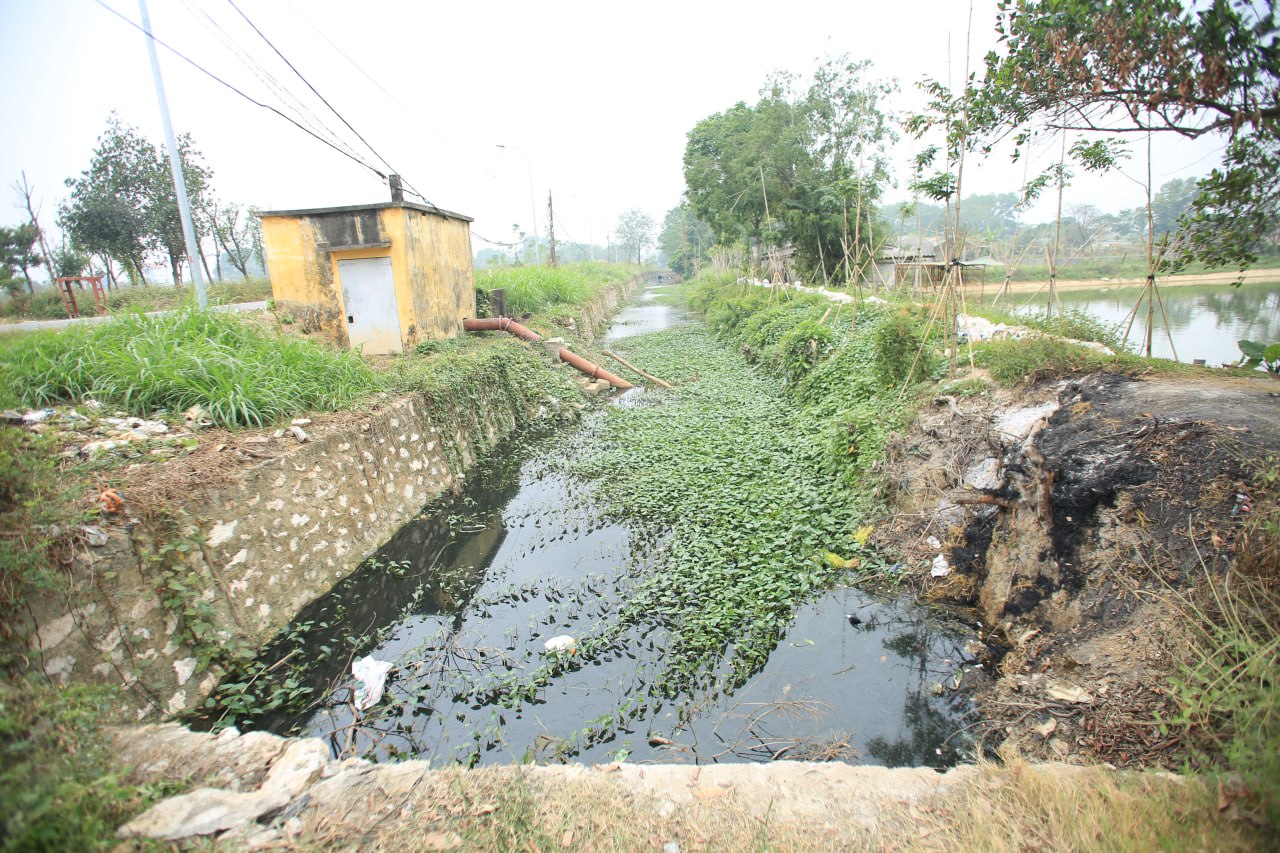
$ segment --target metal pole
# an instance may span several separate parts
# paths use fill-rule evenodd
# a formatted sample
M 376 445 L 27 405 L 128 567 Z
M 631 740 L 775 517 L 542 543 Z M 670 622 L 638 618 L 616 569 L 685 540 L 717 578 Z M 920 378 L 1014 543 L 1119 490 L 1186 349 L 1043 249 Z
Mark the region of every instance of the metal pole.
M 541 265 L 541 259 L 536 210 L 537 209 L 531 158 L 523 149 L 498 143 L 496 147 L 521 153 L 526 159 L 528 172 L 531 209 L 531 215 L 533 219 L 533 228 L 535 240 L 535 257 L 537 264 Z
M 198 253 L 182 167 L 169 112 L 147 7 L 146 0 L 139 0 L 142 27 L 145 33 L 167 145 L 188 260 L 197 296 L 197 303 L 200 308 L 207 308 L 207 297 L 204 280 L 196 260 Z

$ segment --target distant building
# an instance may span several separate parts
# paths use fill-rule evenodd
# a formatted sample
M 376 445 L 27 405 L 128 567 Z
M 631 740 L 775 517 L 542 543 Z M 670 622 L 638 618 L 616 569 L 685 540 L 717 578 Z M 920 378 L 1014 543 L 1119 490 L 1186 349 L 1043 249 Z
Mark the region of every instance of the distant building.
M 456 337 L 462 330 L 462 320 L 476 313 L 469 217 L 432 207 L 403 201 L 393 188 L 393 201 L 369 205 L 260 212 L 266 264 L 277 309 L 302 322 L 304 330 L 326 336 L 341 346 L 360 347 L 365 354 L 397 353 L 427 339 Z

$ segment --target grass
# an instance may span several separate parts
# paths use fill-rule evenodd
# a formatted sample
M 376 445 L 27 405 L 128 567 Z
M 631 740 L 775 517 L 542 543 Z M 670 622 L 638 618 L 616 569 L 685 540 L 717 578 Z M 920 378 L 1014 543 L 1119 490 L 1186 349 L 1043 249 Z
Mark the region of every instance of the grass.
M 1240 774 L 1245 801 L 1259 806 L 1273 827 L 1280 828 L 1280 502 L 1280 471 L 1274 458 L 1248 490 L 1253 507 L 1237 539 L 1237 561 L 1225 576 L 1216 576 L 1206 568 L 1196 589 L 1182 600 L 1186 624 L 1192 628 L 1194 644 L 1172 686 L 1181 712 L 1167 724 L 1180 732 L 1197 748 L 1196 765 L 1207 769 L 1228 769 Z
M 335 351 L 310 341 L 274 334 L 220 312 L 187 309 L 166 316 L 123 315 L 107 323 L 77 326 L 63 331 L 34 333 L 8 343 L 0 353 L 0 406 L 39 407 L 91 398 L 145 416 L 159 411 L 180 412 L 195 404 L 203 407 L 212 421 L 225 426 L 262 426 L 302 410 L 333 410 L 346 406 L 375 387 L 374 375 L 356 353 Z
M 663 808 L 662 780 L 648 784 L 606 772 L 567 768 L 444 770 L 428 772 L 392 813 L 373 821 L 357 808 L 319 818 L 307 812 L 297 844 L 304 849 L 344 848 L 356 837 L 378 849 L 462 849 L 466 850 L 613 851 L 660 850 L 672 844 L 683 850 L 766 851 L 892 850 L 897 851 L 1071 851 L 1266 850 L 1267 834 L 1229 812 L 1219 814 L 1217 793 L 1213 785 L 1156 774 L 1118 774 L 1098 768 L 1038 768 L 1015 761 L 1006 766 L 986 764 L 968 781 L 950 785 L 937 797 L 898 796 L 891 785 L 841 788 L 848 795 L 783 786 L 796 807 L 770 803 L 759 790 L 739 790 L 682 778 L 670 783 L 681 806 Z M 816 818 L 811 801 L 829 804 Z
M 115 828 L 161 798 L 179 790 L 178 784 L 137 785 L 130 783 L 112 761 L 107 725 L 123 721 L 123 707 L 116 690 L 75 686 L 59 689 L 37 682 L 0 683 L 0 851 L 65 850 L 102 850 L 116 847 Z
M 162 285 L 143 285 L 139 286 L 119 286 L 107 292 L 108 313 L 114 314 L 135 310 L 146 312 L 180 309 L 194 302 L 194 291 L 190 285 L 180 288 Z M 0 299 L 0 317 L 9 321 L 59 319 L 67 318 L 66 309 L 61 295 L 52 287 L 38 287 L 35 294 L 20 293 Z M 264 277 L 210 283 L 206 290 L 209 303 L 215 305 L 260 301 L 271 299 L 270 282 Z M 76 301 L 82 317 L 97 314 L 91 291 L 76 289 Z
M 480 271 L 476 277 L 478 300 L 483 307 L 489 305 L 488 294 L 495 289 L 505 289 L 508 315 L 517 317 L 527 314 L 541 314 L 561 308 L 583 305 L 607 286 L 629 280 L 637 274 L 638 268 L 632 265 L 597 262 L 584 262 L 555 268 L 536 266 L 525 266 Z

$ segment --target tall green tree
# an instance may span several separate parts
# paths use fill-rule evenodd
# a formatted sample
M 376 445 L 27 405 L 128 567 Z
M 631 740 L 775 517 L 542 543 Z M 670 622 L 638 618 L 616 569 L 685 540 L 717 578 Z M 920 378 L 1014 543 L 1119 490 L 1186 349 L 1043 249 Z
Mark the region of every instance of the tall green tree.
M 1251 264 L 1261 236 L 1273 232 L 1280 208 L 1280 65 L 1275 4 L 1269 0 L 1150 0 L 1000 0 L 996 24 L 1002 47 L 987 56 L 984 81 L 969 88 L 966 105 L 973 129 L 989 143 L 1012 132 L 1022 141 L 1039 128 L 1098 131 L 1117 134 L 1150 133 L 1222 137 L 1227 143 L 1223 164 L 1199 183 L 1199 193 L 1181 223 L 1187 238 L 1184 260 L 1194 258 L 1216 266 Z
M 143 283 L 142 271 L 148 254 L 155 245 L 148 213 L 149 195 L 155 182 L 154 174 L 157 155 L 154 146 L 133 128 L 124 124 L 114 113 L 109 117 L 107 128 L 100 137 L 89 167 L 78 177 L 66 181 L 70 194 L 59 209 L 59 224 L 71 237 L 73 244 L 91 253 L 107 256 L 119 262 L 134 283 Z
M 674 270 L 685 276 L 693 275 L 706 260 L 708 252 L 715 241 L 715 237 L 709 225 L 701 220 L 686 203 L 682 203 L 666 213 L 658 241 L 660 247 L 666 256 L 668 265 Z
M 684 159 L 687 200 L 694 213 L 709 225 L 719 240 L 730 244 L 744 239 L 753 244 L 786 244 L 794 246 L 805 269 L 828 276 L 850 270 L 849 255 L 860 254 L 875 241 L 875 206 L 887 176 L 885 148 L 893 133 L 879 105 L 890 89 L 887 85 L 865 79 L 869 64 L 840 57 L 821 64 L 808 88 L 800 89 L 798 76 L 782 72 L 771 76 L 754 107 L 743 102 L 702 120 L 689 132 Z
M 122 264 L 135 284 L 143 281 L 142 270 L 149 256 L 156 252 L 166 253 L 175 285 L 182 283 L 181 262 L 186 253 L 178 207 L 167 155 L 134 129 L 112 114 L 93 154 L 89 168 L 66 182 L 70 192 L 59 211 L 59 223 L 81 250 L 115 259 Z M 192 209 L 203 209 L 212 174 L 204 164 L 189 134 L 179 138 L 179 148 Z
M 628 258 L 634 257 L 635 263 L 639 264 L 644 249 L 653 243 L 655 228 L 655 224 L 652 218 L 639 209 L 630 209 L 619 216 L 616 231 L 619 243 L 624 246 L 628 254 Z
M 182 262 L 186 255 L 186 247 L 178 202 L 167 153 L 161 148 L 149 177 L 146 210 L 148 226 L 157 247 L 167 255 L 174 284 L 179 286 L 182 281 Z M 212 172 L 205 164 L 189 133 L 176 138 L 190 207 L 193 212 L 210 206 L 205 197 L 210 191 Z M 198 229 L 203 220 L 196 216 L 192 226 Z M 192 263 L 200 262 L 198 258 L 191 258 Z M 200 243 L 200 236 L 197 232 L 196 241 Z

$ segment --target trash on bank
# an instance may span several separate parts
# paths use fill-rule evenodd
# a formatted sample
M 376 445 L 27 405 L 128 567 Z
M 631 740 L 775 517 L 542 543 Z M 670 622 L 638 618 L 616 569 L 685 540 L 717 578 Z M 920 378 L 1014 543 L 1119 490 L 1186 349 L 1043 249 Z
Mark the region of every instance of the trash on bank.
M 355 705 L 357 709 L 363 711 L 377 704 L 382 699 L 386 678 L 393 666 L 392 662 L 378 660 L 369 655 L 352 663 L 352 672 L 359 683 L 355 692 Z
M 946 558 L 943 554 L 939 554 L 933 559 L 930 573 L 932 577 L 944 577 L 950 574 L 951 568 Z

